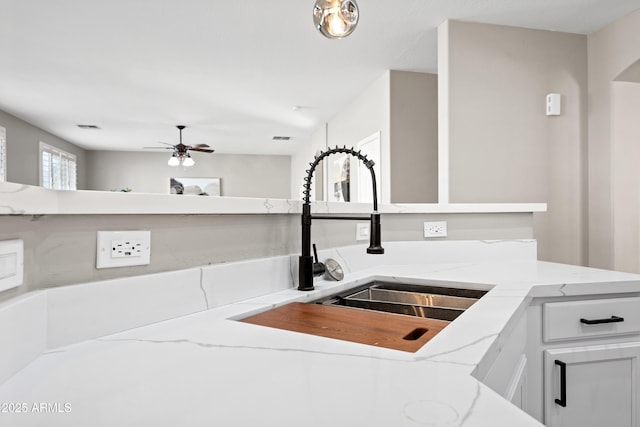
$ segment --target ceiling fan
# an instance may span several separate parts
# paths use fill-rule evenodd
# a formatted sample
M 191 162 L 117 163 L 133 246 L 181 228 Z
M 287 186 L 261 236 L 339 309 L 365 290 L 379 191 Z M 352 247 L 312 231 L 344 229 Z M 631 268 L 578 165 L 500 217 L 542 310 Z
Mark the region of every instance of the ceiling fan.
M 205 144 L 185 145 L 182 141 L 182 130 L 187 126 L 181 125 L 176 126 L 179 130 L 179 143 L 175 145 L 162 142 L 170 147 L 146 147 L 144 148 L 153 149 L 164 148 L 173 150 L 172 155 L 168 162 L 168 165 L 173 166 L 183 165 L 184 166 L 192 166 L 195 162 L 191 157 L 189 151 L 195 151 L 207 153 L 212 153 L 216 150 L 209 148 L 209 145 Z

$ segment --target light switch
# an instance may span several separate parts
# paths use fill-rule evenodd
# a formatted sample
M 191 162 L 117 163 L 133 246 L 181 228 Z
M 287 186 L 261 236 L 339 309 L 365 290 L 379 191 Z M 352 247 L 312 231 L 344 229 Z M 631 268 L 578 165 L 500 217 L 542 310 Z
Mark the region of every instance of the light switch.
M 19 286 L 23 283 L 24 259 L 23 240 L 10 240 L 8 241 L 0 241 L 0 291 L 2 291 Z
M 364 241 L 369 240 L 370 228 L 370 224 L 368 223 L 357 223 L 356 226 L 356 240 L 359 241 Z
M 557 116 L 561 114 L 561 95 L 557 93 L 551 93 L 546 95 L 546 116 Z

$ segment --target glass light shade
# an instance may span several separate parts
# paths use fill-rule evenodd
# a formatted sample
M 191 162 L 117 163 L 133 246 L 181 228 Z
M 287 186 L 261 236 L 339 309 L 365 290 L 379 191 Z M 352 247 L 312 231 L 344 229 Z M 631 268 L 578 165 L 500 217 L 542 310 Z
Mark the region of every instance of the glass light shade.
M 359 13 L 357 4 L 355 0 L 316 0 L 313 12 L 314 25 L 325 37 L 333 39 L 346 37 L 354 31 L 358 23 Z
M 168 165 L 171 166 L 178 166 L 180 163 L 179 159 L 174 154 L 168 161 Z
M 183 159 L 182 165 L 186 167 L 194 166 L 195 162 L 188 154 L 187 157 Z

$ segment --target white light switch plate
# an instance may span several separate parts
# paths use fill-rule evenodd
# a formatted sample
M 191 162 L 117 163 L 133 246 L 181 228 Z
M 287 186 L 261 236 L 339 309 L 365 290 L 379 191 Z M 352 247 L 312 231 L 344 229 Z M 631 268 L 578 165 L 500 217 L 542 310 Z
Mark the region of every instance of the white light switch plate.
M 370 223 L 357 223 L 356 226 L 356 241 L 364 241 L 369 240 L 370 227 Z
M 0 241 L 0 291 L 2 291 L 19 286 L 23 283 L 24 259 L 23 241 L 16 239 L 17 240 Z
M 144 265 L 150 264 L 150 231 L 146 230 L 137 231 L 97 231 L 97 244 L 96 267 L 97 269 L 129 266 Z

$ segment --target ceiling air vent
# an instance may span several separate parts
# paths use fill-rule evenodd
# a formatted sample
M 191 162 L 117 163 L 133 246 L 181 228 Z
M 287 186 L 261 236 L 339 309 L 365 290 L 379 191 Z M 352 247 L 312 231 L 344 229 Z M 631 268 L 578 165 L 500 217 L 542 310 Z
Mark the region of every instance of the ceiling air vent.
M 283 141 L 287 141 L 291 139 L 291 137 L 287 136 L 273 136 L 272 140 Z
M 93 129 L 97 130 L 100 129 L 97 125 L 79 124 L 77 126 L 82 129 Z

